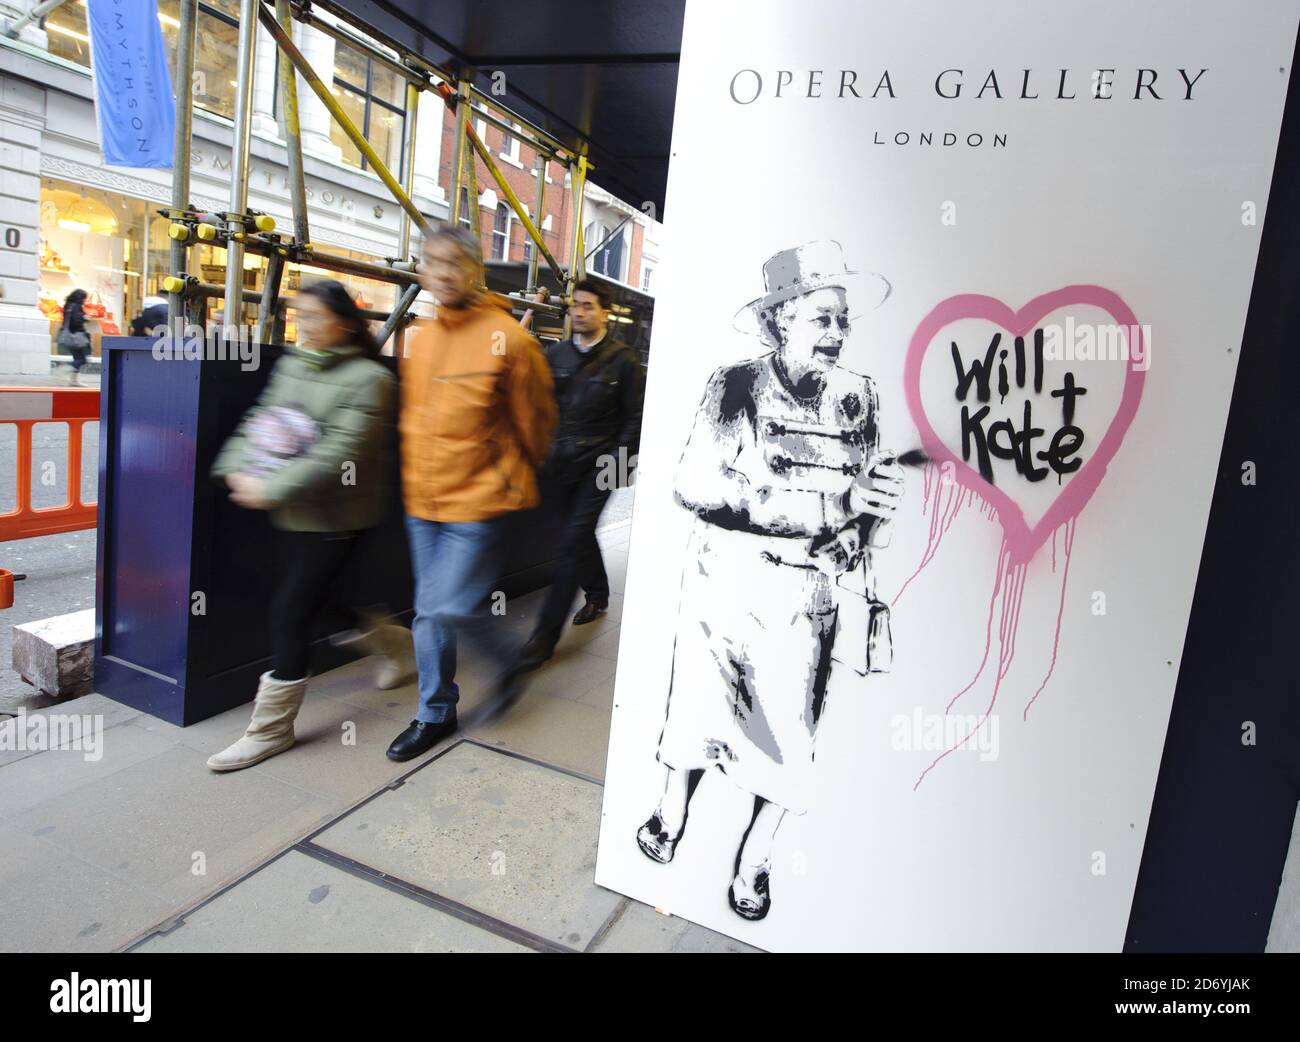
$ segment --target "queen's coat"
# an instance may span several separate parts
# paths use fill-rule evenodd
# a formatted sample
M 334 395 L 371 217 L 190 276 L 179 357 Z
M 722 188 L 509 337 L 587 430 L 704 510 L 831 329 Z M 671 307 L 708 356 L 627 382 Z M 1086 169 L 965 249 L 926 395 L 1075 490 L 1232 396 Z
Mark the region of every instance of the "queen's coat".
M 877 446 L 878 404 L 870 378 L 835 367 L 813 397 L 799 397 L 773 353 L 718 370 L 710 380 L 679 468 L 675 495 L 696 516 L 684 569 L 667 715 L 658 750 L 659 761 L 678 770 L 719 767 L 742 789 L 800 813 L 808 806 L 817 725 L 823 714 L 832 656 L 849 662 L 865 657 L 867 635 L 860 627 L 841 633 L 849 614 L 840 608 L 870 599 L 870 560 L 866 553 L 838 578 L 813 551 L 846 526 L 856 525 L 864 546 L 873 520 L 849 516 L 845 494 Z M 836 653 L 837 640 L 863 655 Z

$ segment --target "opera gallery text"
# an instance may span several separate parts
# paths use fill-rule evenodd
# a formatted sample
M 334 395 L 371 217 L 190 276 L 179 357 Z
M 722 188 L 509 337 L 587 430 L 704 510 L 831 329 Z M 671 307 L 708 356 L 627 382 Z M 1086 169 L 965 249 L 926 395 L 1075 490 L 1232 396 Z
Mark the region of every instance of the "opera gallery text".
M 924 79 L 925 89 L 942 100 L 1011 101 L 1074 101 L 1080 99 L 1100 101 L 1160 102 L 1169 100 L 1194 101 L 1195 92 L 1208 70 L 1179 67 L 1173 70 L 1107 67 L 1092 69 L 1025 69 L 1013 70 L 948 68 Z M 887 69 L 865 73 L 855 69 L 808 69 L 804 70 L 743 68 L 735 72 L 729 83 L 730 100 L 738 105 L 750 105 L 760 100 L 819 99 L 895 100 L 909 93 L 910 79 L 896 76 Z

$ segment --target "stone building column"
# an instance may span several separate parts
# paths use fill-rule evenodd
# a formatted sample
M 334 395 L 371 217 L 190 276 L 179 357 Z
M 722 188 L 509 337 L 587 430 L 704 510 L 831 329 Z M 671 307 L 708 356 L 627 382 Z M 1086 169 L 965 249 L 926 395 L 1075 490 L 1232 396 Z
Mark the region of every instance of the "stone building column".
M 332 141 L 330 135 L 332 118 L 323 103 L 299 76 L 298 81 L 301 138 L 304 150 L 334 161 L 341 161 L 342 149 Z M 336 40 L 311 26 L 301 26 L 299 47 L 310 66 L 325 83 L 332 83 Z
M 446 204 L 448 194 L 438 180 L 440 168 L 444 119 L 447 109 L 440 97 L 432 92 L 423 92 L 419 103 L 416 134 L 416 150 L 414 174 L 414 194 L 431 201 Z
M 50 323 L 38 308 L 40 229 L 40 149 L 45 117 L 45 91 L 32 83 L 0 75 L 0 281 L 0 373 L 46 375 L 50 373 L 51 340 Z
M 251 130 L 255 134 L 279 138 L 279 131 L 275 116 L 277 99 L 276 73 L 278 49 L 274 40 L 264 27 L 258 26 L 255 57 Z

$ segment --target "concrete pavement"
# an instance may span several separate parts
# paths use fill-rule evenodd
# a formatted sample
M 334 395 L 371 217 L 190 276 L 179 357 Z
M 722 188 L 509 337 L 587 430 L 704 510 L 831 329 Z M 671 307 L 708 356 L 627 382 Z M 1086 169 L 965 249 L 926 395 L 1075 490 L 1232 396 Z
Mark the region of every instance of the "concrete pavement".
M 294 749 L 246 771 L 216 776 L 203 761 L 241 733 L 247 721 L 247 706 L 182 730 L 94 694 L 42 711 L 97 716 L 103 728 L 99 758 L 84 750 L 0 751 L 0 949 L 11 951 L 743 951 L 745 946 L 597 887 L 592 882 L 629 532 L 623 521 L 601 531 L 614 595 L 608 617 L 566 633 L 554 660 L 538 674 L 523 701 L 503 720 L 459 734 L 419 761 L 394 765 L 383 750 L 413 714 L 415 687 L 380 692 L 371 686 L 369 663 L 359 661 L 314 679 L 297 728 Z M 467 706 L 473 704 L 490 668 L 466 652 L 459 676 Z M 538 605 L 539 593 L 510 604 L 507 615 L 522 637 Z

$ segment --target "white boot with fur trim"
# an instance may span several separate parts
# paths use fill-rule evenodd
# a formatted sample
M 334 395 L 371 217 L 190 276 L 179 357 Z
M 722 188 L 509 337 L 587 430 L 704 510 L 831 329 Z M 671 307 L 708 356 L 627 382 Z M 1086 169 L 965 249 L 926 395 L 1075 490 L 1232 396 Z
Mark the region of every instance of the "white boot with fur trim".
M 413 640 L 410 630 L 398 625 L 382 622 L 375 618 L 367 618 L 364 624 L 370 627 L 364 631 L 356 631 L 335 637 L 333 641 L 337 646 L 377 656 L 374 683 L 379 690 L 388 690 L 402 686 L 414 678 L 417 672 L 414 655 Z
M 286 681 L 273 678 L 270 671 L 261 675 L 251 721 L 243 736 L 232 745 L 208 759 L 207 766 L 214 771 L 222 772 L 238 770 L 252 766 L 290 748 L 295 743 L 294 722 L 302 704 L 307 685 L 307 678 Z

